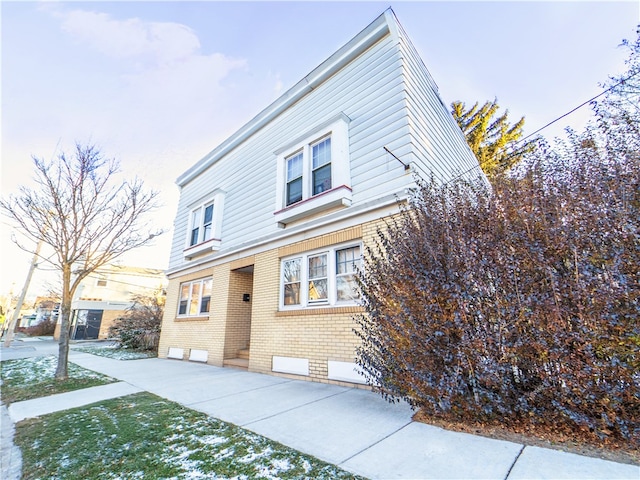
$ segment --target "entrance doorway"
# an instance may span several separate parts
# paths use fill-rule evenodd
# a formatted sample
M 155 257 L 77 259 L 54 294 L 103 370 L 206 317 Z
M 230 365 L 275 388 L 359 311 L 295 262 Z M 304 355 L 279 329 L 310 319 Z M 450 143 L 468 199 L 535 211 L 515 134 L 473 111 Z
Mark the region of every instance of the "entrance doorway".
M 98 339 L 100 330 L 103 313 L 103 310 L 75 310 L 75 318 L 73 324 L 73 330 L 71 338 L 75 340 L 92 339 Z
M 223 365 L 247 369 L 250 361 L 250 347 L 253 292 L 253 264 L 230 271 L 229 284 L 229 296 L 227 311 Z

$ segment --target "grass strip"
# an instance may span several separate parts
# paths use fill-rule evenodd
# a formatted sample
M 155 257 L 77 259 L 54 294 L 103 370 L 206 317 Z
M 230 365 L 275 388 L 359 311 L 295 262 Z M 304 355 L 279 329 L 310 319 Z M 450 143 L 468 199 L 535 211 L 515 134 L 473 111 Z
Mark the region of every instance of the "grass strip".
M 223 478 L 326 479 L 359 478 L 337 467 L 235 426 L 207 416 L 151 394 L 144 392 L 19 422 L 16 428 L 16 443 L 21 447 L 23 458 L 23 478 L 85 479 L 90 478 L 119 479 L 160 479 Z
M 92 354 L 95 355 L 120 360 L 132 360 L 158 357 L 156 352 L 147 352 L 130 350 L 109 345 L 110 346 L 97 346 L 73 347 L 73 351 Z
M 0 377 L 2 381 L 1 397 L 3 404 L 8 405 L 12 403 L 81 389 L 116 382 L 117 380 L 99 373 L 88 370 L 70 362 L 68 366 L 68 380 L 55 380 L 55 372 L 57 364 L 57 356 L 45 356 L 14 360 L 8 360 L 0 362 Z

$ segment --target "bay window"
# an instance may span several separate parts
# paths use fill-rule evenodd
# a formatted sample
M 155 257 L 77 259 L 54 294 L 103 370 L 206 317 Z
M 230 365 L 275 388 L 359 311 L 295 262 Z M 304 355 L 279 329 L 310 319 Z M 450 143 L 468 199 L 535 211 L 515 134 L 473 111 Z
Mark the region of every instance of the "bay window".
M 321 251 L 306 253 L 282 260 L 281 267 L 281 299 L 280 304 L 282 309 L 347 304 L 353 304 L 359 300 L 356 278 L 356 274 L 361 262 L 361 249 L 359 245 L 349 245 L 329 248 Z
M 186 259 L 190 259 L 198 255 L 208 252 L 218 250 L 221 244 L 222 216 L 224 204 L 224 193 L 218 190 L 210 194 L 207 200 L 193 204 L 188 208 L 189 215 L 188 219 L 187 234 L 184 251 L 184 255 Z
M 289 223 L 311 215 L 338 207 L 347 207 L 351 205 L 352 194 L 351 190 L 348 127 L 349 118 L 341 113 L 299 137 L 276 152 L 277 158 L 277 181 L 275 221 L 282 227 Z

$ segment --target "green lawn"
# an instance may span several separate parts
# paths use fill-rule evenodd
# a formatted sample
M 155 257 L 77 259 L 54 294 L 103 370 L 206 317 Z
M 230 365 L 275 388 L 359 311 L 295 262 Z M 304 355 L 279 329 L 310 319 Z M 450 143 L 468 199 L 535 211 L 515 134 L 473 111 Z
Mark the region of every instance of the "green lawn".
M 141 478 L 150 479 L 232 478 L 311 479 L 357 478 L 336 467 L 255 434 L 148 393 L 140 393 L 21 422 L 16 426 L 16 443 L 21 447 L 23 458 L 23 478 L 86 479 L 90 478 L 127 479 Z
M 64 381 L 56 380 L 54 376 L 57 364 L 57 356 L 44 356 L 15 360 L 0 361 L 0 377 L 2 381 L 2 386 L 0 395 L 3 403 L 7 406 L 11 403 L 90 387 L 112 383 L 118 380 L 83 368 L 69 362 L 68 369 L 69 378 Z

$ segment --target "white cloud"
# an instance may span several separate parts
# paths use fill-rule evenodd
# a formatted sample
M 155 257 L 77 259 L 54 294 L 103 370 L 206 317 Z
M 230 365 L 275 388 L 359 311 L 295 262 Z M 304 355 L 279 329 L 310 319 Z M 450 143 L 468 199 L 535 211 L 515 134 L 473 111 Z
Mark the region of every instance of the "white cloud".
M 3 138 L 2 157 L 22 159 L 9 165 L 2 164 L 1 183 L 14 190 L 17 184 L 29 184 L 29 152 L 48 159 L 59 140 L 59 151 L 69 151 L 73 141 L 96 144 L 106 156 L 120 159 L 123 177 L 140 176 L 148 187 L 160 192 L 159 201 L 165 206 L 157 212 L 157 227 L 170 229 L 178 194 L 173 180 L 238 126 L 236 96 L 238 75 L 248 74 L 248 62 L 217 52 L 204 52 L 196 32 L 184 25 L 173 22 L 153 22 L 138 18 L 119 19 L 106 13 L 76 9 L 68 10 L 58 4 L 49 4 L 42 8 L 56 23 L 62 39 L 52 33 L 36 39 L 51 46 L 48 77 L 56 80 L 55 88 L 48 82 L 33 82 L 28 98 L 18 97 L 2 115 L 14 128 Z M 156 247 L 137 251 L 124 261 L 162 268 L 167 260 L 171 237 L 169 233 L 159 239 Z M 9 237 L 12 230 L 3 226 L 0 237 L 1 253 L 12 252 L 0 258 L 2 271 L 23 272 L 30 259 L 11 244 Z M 30 78 L 37 76 L 38 62 L 34 61 L 19 71 Z M 0 290 L 7 291 L 12 281 L 19 285 L 22 280 L 7 276 L 1 281 Z M 35 272 L 34 285 L 38 282 L 42 272 Z
M 233 58 L 221 53 L 204 53 L 197 33 L 185 25 L 173 22 L 153 22 L 138 18 L 117 19 L 106 13 L 76 9 L 68 11 L 55 8 L 49 11 L 60 23 L 61 29 L 76 40 L 79 49 L 88 47 L 115 62 L 107 69 L 101 69 L 103 76 L 81 87 L 86 89 L 84 95 L 91 100 L 74 105 L 83 111 L 74 115 L 76 119 L 85 118 L 79 130 L 101 140 L 106 139 L 124 153 L 157 156 L 159 151 L 183 151 L 186 146 L 199 141 L 209 132 L 229 121 L 229 114 L 233 114 L 230 89 L 234 88 L 228 76 L 236 71 L 247 72 L 247 60 Z M 101 64 L 100 56 L 90 60 Z M 199 158 L 189 158 L 187 162 L 195 162 Z
M 55 15 L 60 18 L 62 22 L 61 26 L 64 31 L 89 44 L 100 52 L 113 58 L 124 58 L 149 57 L 154 60 L 160 65 L 183 61 L 196 54 L 200 47 L 199 39 L 193 31 L 185 25 L 169 22 L 146 22 L 136 18 L 121 20 L 114 19 L 109 15 L 104 13 L 74 10 L 62 13 L 58 11 Z

